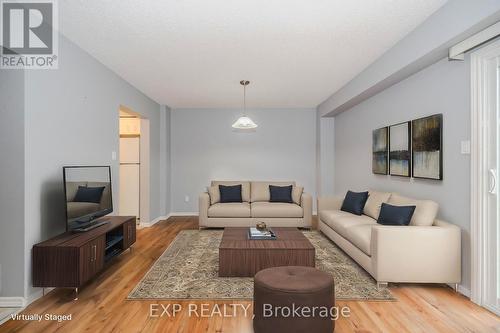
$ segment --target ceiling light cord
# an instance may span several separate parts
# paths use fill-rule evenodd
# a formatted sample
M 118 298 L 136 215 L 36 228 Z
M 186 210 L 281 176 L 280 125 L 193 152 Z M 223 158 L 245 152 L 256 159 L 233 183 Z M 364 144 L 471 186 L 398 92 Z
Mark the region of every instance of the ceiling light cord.
M 243 85 L 244 91 L 244 105 L 243 116 L 246 116 L 246 86 L 250 84 L 250 82 L 246 80 L 242 80 L 241 79 L 240 84 Z

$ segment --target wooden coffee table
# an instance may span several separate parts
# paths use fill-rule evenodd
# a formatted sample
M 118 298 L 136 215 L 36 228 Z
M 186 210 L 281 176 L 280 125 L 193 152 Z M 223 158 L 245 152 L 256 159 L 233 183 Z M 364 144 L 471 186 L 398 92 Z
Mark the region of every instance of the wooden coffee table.
M 221 242 L 219 246 L 219 277 L 252 277 L 259 271 L 266 268 L 281 266 L 306 266 L 315 267 L 315 248 L 298 228 L 272 228 L 278 238 L 275 240 L 252 240 L 248 239 L 248 227 L 240 228 L 225 228 Z

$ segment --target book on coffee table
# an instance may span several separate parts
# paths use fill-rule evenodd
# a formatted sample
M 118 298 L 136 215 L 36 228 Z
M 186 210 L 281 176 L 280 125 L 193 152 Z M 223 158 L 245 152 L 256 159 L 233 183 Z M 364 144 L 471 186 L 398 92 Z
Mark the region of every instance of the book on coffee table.
M 248 233 L 248 235 L 249 239 L 254 240 L 271 240 L 276 239 L 276 235 L 275 234 L 271 229 L 263 230 L 258 230 L 258 229 L 254 227 L 250 227 Z

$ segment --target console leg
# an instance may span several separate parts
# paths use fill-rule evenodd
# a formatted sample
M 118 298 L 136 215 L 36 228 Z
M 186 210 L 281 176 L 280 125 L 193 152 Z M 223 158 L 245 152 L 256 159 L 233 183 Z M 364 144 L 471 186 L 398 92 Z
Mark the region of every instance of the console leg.
M 77 287 L 75 288 L 74 289 L 75 296 L 74 299 L 75 301 L 78 300 L 78 287 Z
M 42 297 L 45 296 L 45 288 L 42 288 Z
M 459 284 L 457 283 L 455 283 L 454 286 L 454 290 L 457 294 L 458 292 L 458 288 Z

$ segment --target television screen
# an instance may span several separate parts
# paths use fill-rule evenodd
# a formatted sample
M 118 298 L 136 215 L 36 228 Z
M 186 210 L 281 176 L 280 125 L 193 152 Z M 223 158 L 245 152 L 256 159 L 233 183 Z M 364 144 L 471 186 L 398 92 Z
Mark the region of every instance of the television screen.
M 64 167 L 63 169 L 66 204 L 67 230 L 71 230 L 84 227 L 97 218 L 113 212 L 111 181 L 111 171 L 109 166 L 76 166 L 74 167 Z

